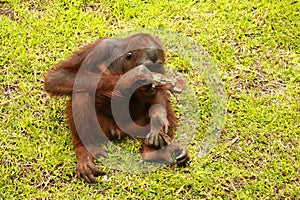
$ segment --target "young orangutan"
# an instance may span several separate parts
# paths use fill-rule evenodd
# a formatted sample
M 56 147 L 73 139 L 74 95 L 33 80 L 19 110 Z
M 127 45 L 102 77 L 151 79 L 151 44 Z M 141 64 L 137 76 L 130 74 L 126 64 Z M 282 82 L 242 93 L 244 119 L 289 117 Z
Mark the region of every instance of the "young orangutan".
M 151 34 L 138 34 L 122 39 L 101 39 L 85 46 L 75 53 L 69 58 L 52 69 L 45 77 L 45 89 L 51 96 L 70 96 L 71 99 L 67 108 L 68 121 L 72 134 L 72 138 L 77 158 L 77 175 L 90 183 L 97 183 L 95 177 L 104 173 L 96 167 L 94 162 L 97 156 L 108 156 L 99 144 L 107 139 L 120 139 L 129 134 L 138 137 L 142 137 L 142 156 L 145 161 L 161 161 L 171 164 L 175 162 L 180 165 L 185 165 L 189 159 L 189 155 L 184 147 L 177 142 L 169 142 L 173 139 L 176 126 L 176 117 L 169 100 L 169 93 L 166 88 L 170 90 L 170 85 L 160 80 L 166 80 L 164 66 L 164 52 L 160 41 Z

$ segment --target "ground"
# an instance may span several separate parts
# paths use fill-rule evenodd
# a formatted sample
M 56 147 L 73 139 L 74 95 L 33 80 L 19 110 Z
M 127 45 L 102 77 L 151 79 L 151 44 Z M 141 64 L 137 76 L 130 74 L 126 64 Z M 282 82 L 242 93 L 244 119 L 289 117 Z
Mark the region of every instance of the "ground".
M 300 61 L 299 1 L 249 1 L 207 0 L 193 1 L 189 0 L 163 1 L 132 1 L 52 0 L 31 1 L 27 0 L 9 0 L 0 2 L 0 36 L 1 40 L 0 65 L 0 199 L 9 199 L 17 197 L 21 199 L 47 198 L 52 199 L 182 199 L 297 199 L 300 195 L 300 105 Z M 146 28 L 157 27 L 181 33 L 194 39 L 211 57 L 219 72 L 227 100 L 226 120 L 222 129 L 220 139 L 206 157 L 199 157 L 199 147 L 212 117 L 211 102 L 207 93 L 205 81 L 192 74 L 189 78 L 197 95 L 199 110 L 199 128 L 195 130 L 196 136 L 188 147 L 191 155 L 191 160 L 187 168 L 168 167 L 145 173 L 132 173 L 114 169 L 100 163 L 99 167 L 108 174 L 98 178 L 100 184 L 90 185 L 75 177 L 75 157 L 64 113 L 66 98 L 50 98 L 43 90 L 43 81 L 45 73 L 53 66 L 68 56 L 81 45 L 95 40 L 100 37 L 108 37 L 141 27 Z M 138 148 L 135 140 L 127 139 L 119 145 L 129 151 Z M 191 66 L 173 58 L 172 62 L 188 73 Z

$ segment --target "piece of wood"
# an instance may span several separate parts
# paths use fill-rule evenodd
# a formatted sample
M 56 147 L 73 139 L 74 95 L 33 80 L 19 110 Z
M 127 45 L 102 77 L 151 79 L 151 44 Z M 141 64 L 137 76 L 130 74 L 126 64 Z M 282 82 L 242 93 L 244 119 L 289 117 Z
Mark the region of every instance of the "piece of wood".
M 183 79 L 173 78 L 166 77 L 165 75 L 158 73 L 152 73 L 154 82 L 152 86 L 154 88 L 158 88 L 168 90 L 173 93 L 182 93 L 186 88 L 185 83 Z

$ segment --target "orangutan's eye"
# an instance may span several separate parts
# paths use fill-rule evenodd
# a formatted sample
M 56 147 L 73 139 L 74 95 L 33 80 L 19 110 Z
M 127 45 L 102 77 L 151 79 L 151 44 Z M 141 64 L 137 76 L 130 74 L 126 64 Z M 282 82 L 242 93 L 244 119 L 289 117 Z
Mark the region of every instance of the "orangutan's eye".
M 130 60 L 132 57 L 133 53 L 132 52 L 128 52 L 130 53 L 127 53 L 126 58 L 126 60 Z

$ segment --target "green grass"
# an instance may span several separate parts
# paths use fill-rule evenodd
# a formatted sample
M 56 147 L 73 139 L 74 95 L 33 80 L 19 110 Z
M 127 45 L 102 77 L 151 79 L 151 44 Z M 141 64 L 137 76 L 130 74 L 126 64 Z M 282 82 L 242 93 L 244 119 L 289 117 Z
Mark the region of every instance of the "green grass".
M 300 59 L 300 2 L 291 0 L 279 1 L 230 1 L 226 0 L 196 1 L 185 0 L 167 1 L 132 1 L 52 0 L 31 1 L 27 0 L 9 0 L 0 2 L 0 36 L 1 40 L 0 63 L 0 199 L 34 199 L 38 198 L 61 199 L 193 199 L 298 199 L 300 195 L 300 67 L 299 63 Z M 195 39 L 212 58 L 221 75 L 227 98 L 227 109 L 226 120 L 219 142 L 206 157 L 198 157 L 199 145 L 204 137 L 211 118 L 210 102 L 207 96 L 206 88 L 196 76 L 191 76 L 189 81 L 195 81 L 194 90 L 198 92 L 200 127 L 194 140 L 188 147 L 192 157 L 188 168 L 165 168 L 142 174 L 133 174 L 99 165 L 108 175 L 98 178 L 100 184 L 90 185 L 75 177 L 75 157 L 64 113 L 66 99 L 50 98 L 43 90 L 44 75 L 50 68 L 69 55 L 81 45 L 95 40 L 100 37 L 108 37 L 142 27 L 149 28 L 157 27 L 179 32 Z M 127 149 L 131 142 L 126 140 Z

